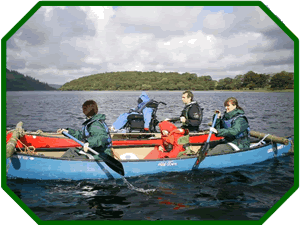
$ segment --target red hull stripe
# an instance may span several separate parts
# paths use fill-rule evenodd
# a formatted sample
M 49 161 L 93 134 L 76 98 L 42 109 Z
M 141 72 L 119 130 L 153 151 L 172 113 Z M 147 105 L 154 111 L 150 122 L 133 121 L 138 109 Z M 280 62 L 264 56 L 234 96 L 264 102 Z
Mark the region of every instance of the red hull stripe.
M 26 135 L 19 139 L 23 143 L 27 146 L 33 146 L 36 148 L 61 148 L 80 147 L 80 145 L 74 141 L 70 139 L 55 137 L 49 137 L 34 135 Z M 150 140 L 113 140 L 113 146 L 139 145 L 161 145 L 163 140 L 159 139 L 152 139 Z M 205 135 L 194 136 L 190 137 L 190 143 L 205 143 L 207 139 L 208 135 L 209 134 L 205 134 Z M 222 138 L 212 135 L 211 137 L 211 141 L 214 141 L 222 139 Z M 8 142 L 12 135 L 12 133 L 8 133 L 6 137 L 6 142 Z M 18 140 L 16 147 L 18 147 L 22 148 L 23 146 Z

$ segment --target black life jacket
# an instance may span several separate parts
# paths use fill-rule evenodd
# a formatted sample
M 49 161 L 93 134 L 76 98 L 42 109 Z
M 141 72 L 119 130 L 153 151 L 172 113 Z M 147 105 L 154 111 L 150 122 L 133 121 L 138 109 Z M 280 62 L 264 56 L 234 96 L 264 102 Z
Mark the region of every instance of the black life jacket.
M 202 119 L 202 113 L 203 115 L 202 110 L 202 109 L 197 102 L 191 102 L 190 104 L 186 105 L 182 112 L 182 115 L 186 117 L 188 119 L 190 119 L 188 115 L 190 109 L 194 104 L 198 109 L 200 114 L 198 119 L 201 123 Z

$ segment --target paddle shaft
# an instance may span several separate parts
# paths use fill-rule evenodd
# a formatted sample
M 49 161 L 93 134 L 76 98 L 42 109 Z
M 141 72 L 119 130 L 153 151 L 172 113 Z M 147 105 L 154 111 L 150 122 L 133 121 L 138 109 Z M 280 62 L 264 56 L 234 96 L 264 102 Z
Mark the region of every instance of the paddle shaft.
M 97 155 L 113 170 L 123 176 L 124 176 L 124 169 L 122 163 L 121 163 L 117 160 L 109 155 L 105 154 L 107 153 L 100 154 L 96 151 L 89 147 L 88 146 L 88 150 Z M 84 146 L 84 143 L 80 141 L 71 135 L 64 131 L 61 133 L 66 136 L 73 140 L 82 146 Z
M 215 114 L 215 115 L 212 126 L 213 128 L 215 126 L 217 118 L 217 114 Z M 209 134 L 208 138 L 206 142 L 209 143 L 212 133 L 212 131 L 210 131 Z
M 63 132 L 64 135 L 70 138 L 75 141 L 82 146 L 84 146 L 84 143 L 78 140 L 69 134 L 65 132 Z M 89 147 L 88 146 L 88 150 L 96 155 L 99 155 L 99 153 L 91 148 Z
M 209 144 L 212 133 L 212 130 L 211 132 L 210 130 L 209 135 L 205 144 L 201 150 L 199 150 L 199 153 L 196 161 L 193 167 L 193 169 L 197 169 L 199 167 L 200 161 L 201 163 L 204 159 L 209 148 Z M 216 112 L 212 125 L 213 128 L 215 126 L 218 115 Z

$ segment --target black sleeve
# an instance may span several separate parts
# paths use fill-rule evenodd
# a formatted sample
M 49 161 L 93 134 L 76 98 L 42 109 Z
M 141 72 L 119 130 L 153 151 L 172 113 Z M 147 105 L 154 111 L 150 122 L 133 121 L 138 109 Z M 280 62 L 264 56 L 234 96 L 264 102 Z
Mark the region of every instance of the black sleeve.
M 186 122 L 188 125 L 195 126 L 199 126 L 201 122 L 200 119 L 202 116 L 202 110 L 200 110 L 200 107 L 194 104 L 195 105 L 192 105 L 188 112 L 188 117 L 189 117 Z
M 182 110 L 180 117 L 184 116 L 185 118 L 184 111 L 186 110 Z

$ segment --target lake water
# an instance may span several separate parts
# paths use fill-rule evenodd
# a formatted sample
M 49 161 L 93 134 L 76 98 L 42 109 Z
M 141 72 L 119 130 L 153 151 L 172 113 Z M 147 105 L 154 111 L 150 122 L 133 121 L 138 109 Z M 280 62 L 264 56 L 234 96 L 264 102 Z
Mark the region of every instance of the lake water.
M 160 174 L 130 178 L 127 180 L 137 187 L 150 188 L 156 188 L 157 192 L 150 194 L 144 194 L 128 189 L 122 180 L 107 181 L 103 180 L 77 181 L 43 181 L 16 179 L 10 179 L 6 182 L 11 189 L 41 220 L 259 220 L 294 184 L 294 156 L 286 156 L 256 164 L 227 169 L 192 171 L 188 172 Z M 23 129 L 33 131 L 39 130 L 54 132 L 59 128 L 71 127 L 77 129 L 81 129 L 81 124 L 85 119 L 81 109 L 82 103 L 87 100 L 92 99 L 98 103 L 100 113 L 106 114 L 107 118 L 106 122 L 111 125 L 121 113 L 127 112 L 129 108 L 135 107 L 140 91 L 85 92 L 77 91 L 64 92 L 56 91 L 47 92 L 7 92 L 6 112 L 7 116 L 7 128 L 14 128 L 19 121 L 23 121 Z M 201 129 L 207 129 L 215 108 L 224 111 L 223 103 L 225 99 L 232 96 L 237 98 L 241 107 L 245 110 L 251 129 L 280 136 L 289 136 L 294 135 L 294 93 L 219 92 L 209 91 L 205 92 L 195 91 L 195 99 L 204 109 L 204 116 Z M 179 116 L 183 106 L 181 99 L 182 92 L 156 91 L 148 91 L 149 97 L 167 103 L 167 106 L 161 105 L 157 112 L 158 120 Z

